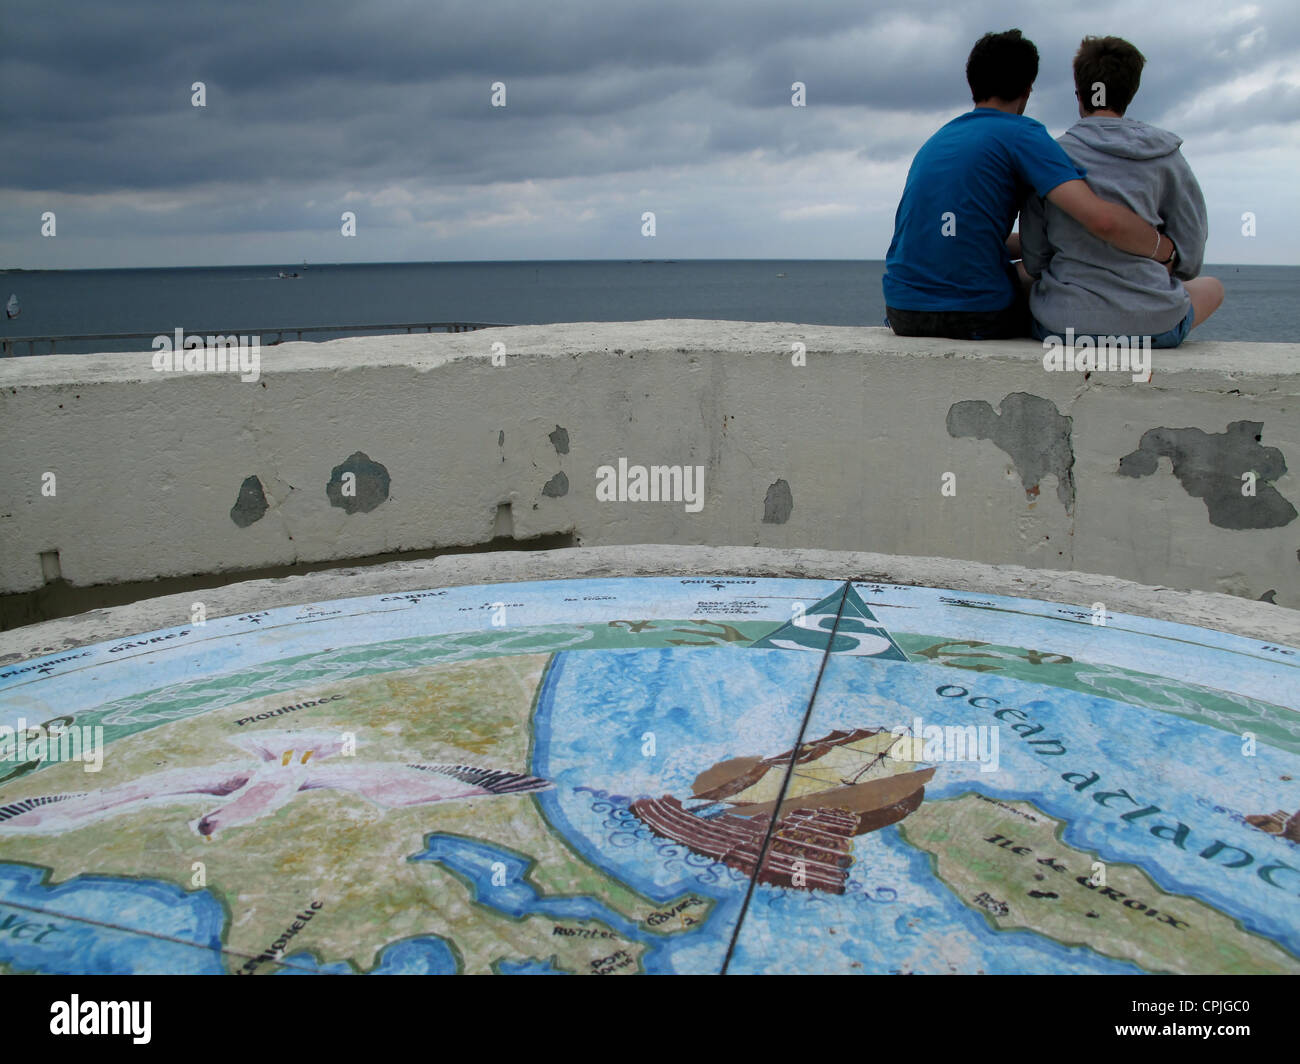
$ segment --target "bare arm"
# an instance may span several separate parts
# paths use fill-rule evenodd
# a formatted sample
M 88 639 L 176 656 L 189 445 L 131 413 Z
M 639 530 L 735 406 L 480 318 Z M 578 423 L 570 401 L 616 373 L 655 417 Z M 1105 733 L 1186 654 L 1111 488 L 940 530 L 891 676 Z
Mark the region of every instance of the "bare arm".
M 1163 260 L 1169 257 L 1173 248 L 1172 241 L 1158 232 L 1155 228 L 1126 207 L 1097 197 L 1082 178 L 1061 183 L 1047 194 L 1047 199 L 1074 219 L 1093 235 L 1122 251 L 1147 258 Z
M 1006 238 L 1006 246 L 1009 254 L 1012 260 L 1022 259 L 1021 240 L 1019 232 L 1013 232 Z

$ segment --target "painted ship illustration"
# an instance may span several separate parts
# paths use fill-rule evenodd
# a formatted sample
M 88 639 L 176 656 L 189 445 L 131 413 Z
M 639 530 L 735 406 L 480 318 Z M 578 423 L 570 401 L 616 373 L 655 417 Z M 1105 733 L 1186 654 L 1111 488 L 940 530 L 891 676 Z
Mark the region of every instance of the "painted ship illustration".
M 1300 843 L 1300 812 L 1289 814 L 1284 811 L 1279 810 L 1269 815 L 1265 814 L 1249 815 L 1244 818 L 1248 824 L 1268 834 L 1279 835 L 1293 842 Z
M 923 744 L 919 738 L 870 729 L 837 731 L 769 758 L 743 757 L 718 763 L 695 778 L 692 799 L 705 804 L 688 809 L 674 796 L 635 801 L 630 809 L 654 833 L 747 874 L 754 873 L 772 818 L 777 820 L 757 881 L 779 886 L 844 893 L 852 860 L 852 838 L 901 820 L 920 806 L 935 768 L 918 768 Z M 783 799 L 780 794 L 782 783 L 793 758 L 793 768 Z

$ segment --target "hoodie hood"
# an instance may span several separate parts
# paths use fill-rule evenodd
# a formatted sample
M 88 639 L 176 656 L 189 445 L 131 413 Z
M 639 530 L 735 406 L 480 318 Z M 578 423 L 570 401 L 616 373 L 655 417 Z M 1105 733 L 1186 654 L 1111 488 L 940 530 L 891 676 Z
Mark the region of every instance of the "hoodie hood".
M 1170 155 L 1179 149 L 1183 140 L 1175 134 L 1133 119 L 1094 116 L 1081 119 L 1061 137 L 1062 143 L 1072 140 L 1093 150 L 1110 156 L 1138 160 L 1150 160 Z

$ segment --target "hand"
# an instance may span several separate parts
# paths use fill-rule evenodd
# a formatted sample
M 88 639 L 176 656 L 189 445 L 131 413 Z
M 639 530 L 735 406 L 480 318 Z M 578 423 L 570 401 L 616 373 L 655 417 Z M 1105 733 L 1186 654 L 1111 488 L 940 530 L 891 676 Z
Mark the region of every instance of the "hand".
M 1167 256 L 1168 261 L 1162 261 L 1162 265 L 1166 268 L 1167 273 L 1172 276 L 1178 259 L 1176 246 L 1172 239 L 1166 235 L 1162 234 L 1160 240 L 1160 244 L 1163 244 L 1167 241 L 1169 245 L 1169 250 Z

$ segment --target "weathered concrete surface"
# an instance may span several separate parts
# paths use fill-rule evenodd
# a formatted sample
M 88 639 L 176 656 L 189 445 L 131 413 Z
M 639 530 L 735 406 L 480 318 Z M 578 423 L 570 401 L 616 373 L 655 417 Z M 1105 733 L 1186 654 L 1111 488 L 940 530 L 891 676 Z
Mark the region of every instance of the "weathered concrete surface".
M 727 575 L 845 579 L 948 588 L 955 590 L 1033 598 L 1088 608 L 1101 601 L 1107 610 L 1193 625 L 1300 647 L 1300 611 L 1219 594 L 1148 587 L 1115 578 L 1078 573 L 1037 571 L 1017 566 L 990 566 L 948 559 L 895 557 L 869 553 L 757 548 L 636 545 L 550 551 L 471 554 L 235 584 L 194 594 L 174 595 L 33 625 L 0 634 L 0 665 L 85 645 L 190 622 L 195 601 L 202 601 L 208 619 L 283 606 L 431 588 L 538 580 L 618 576 L 682 576 Z
M 1208 434 L 1198 429 L 1152 429 L 1144 434 L 1138 449 L 1120 460 L 1119 473 L 1137 478 L 1157 472 L 1159 457 L 1170 458 L 1172 474 L 1178 479 L 1190 496 L 1205 499 L 1210 522 L 1218 527 L 1234 529 L 1283 527 L 1297 517 L 1296 508 L 1271 485 L 1286 472 L 1286 464 L 1280 449 L 1261 446 L 1262 423 L 1240 421 L 1231 423 L 1224 433 Z
M 984 400 L 970 400 L 954 404 L 948 411 L 948 433 L 955 438 L 967 437 L 992 440 L 998 448 L 1010 456 L 1019 474 L 1028 498 L 1032 500 L 1039 495 L 1041 481 L 1049 475 L 1057 482 L 1057 498 L 1069 514 L 1073 509 L 1076 495 L 1072 469 L 1074 462 L 1071 418 L 1061 414 L 1050 400 L 1023 393 L 1012 393 L 1003 399 L 997 412 Z
M 1150 584 L 1198 588 L 1300 606 L 1300 476 L 1300 344 L 1195 344 L 1154 355 L 1154 379 L 1136 384 L 1123 372 L 1048 373 L 1038 343 L 901 339 L 884 329 L 684 320 L 532 326 L 465 334 L 371 337 L 264 349 L 259 381 L 242 384 L 234 374 L 156 374 L 147 353 L 0 360 L 0 593 L 41 588 L 54 563 L 73 587 L 482 543 L 507 523 L 517 538 L 572 532 L 579 544 L 698 543 L 869 550 L 1109 574 Z M 597 501 L 597 468 L 627 463 L 704 468 L 704 506 L 698 513 L 672 502 Z M 1222 440 L 1239 423 L 1259 425 L 1259 441 Z M 1229 487 L 1253 470 L 1257 495 L 1232 497 Z M 46 471 L 56 474 L 56 494 L 41 494 Z M 806 345 L 807 365 L 791 360 L 794 344 Z

